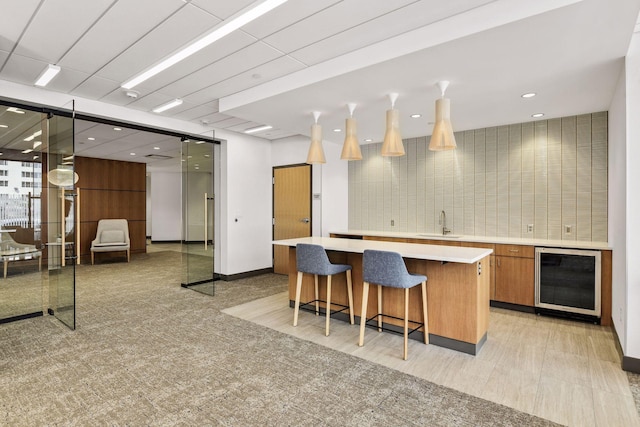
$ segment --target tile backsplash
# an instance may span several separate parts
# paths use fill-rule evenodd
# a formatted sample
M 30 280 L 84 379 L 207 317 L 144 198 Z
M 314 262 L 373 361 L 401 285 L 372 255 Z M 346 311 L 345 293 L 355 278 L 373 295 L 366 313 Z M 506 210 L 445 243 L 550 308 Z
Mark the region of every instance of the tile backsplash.
M 512 237 L 607 242 L 607 111 L 590 114 L 473 130 L 456 133 L 457 150 L 434 152 L 428 150 L 429 136 L 404 140 L 406 155 L 401 157 L 380 157 L 381 143 L 362 145 L 363 160 L 349 162 L 349 228 L 354 229 L 427 233 L 439 233 L 441 229 L 438 223 L 440 212 L 445 210 L 447 227 L 455 234 L 497 237 Z

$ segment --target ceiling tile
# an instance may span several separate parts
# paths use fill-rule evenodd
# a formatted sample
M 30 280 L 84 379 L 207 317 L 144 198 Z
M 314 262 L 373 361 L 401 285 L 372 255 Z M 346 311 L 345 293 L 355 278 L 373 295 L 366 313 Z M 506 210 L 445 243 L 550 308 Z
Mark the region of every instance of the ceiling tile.
M 372 2 L 368 0 L 353 0 L 341 2 L 306 18 L 264 39 L 269 44 L 286 53 L 292 52 L 325 38 L 353 27 L 415 1 L 416 0 L 403 0 L 379 2 Z M 309 31 L 310 27 L 314 31 Z
M 215 127 L 218 128 L 225 129 L 245 123 L 247 123 L 247 120 L 242 119 L 234 117 L 229 118 L 215 123 Z
M 192 0 L 190 3 L 204 10 L 218 18 L 224 20 L 246 7 L 256 0 L 236 0 L 232 1 L 226 0 Z
M 2 7 L 2 13 L 0 13 L 0 50 L 12 51 L 19 38 L 39 4 L 40 0 L 19 0 L 21 1 L 3 2 Z
M 469 9 L 491 2 L 493 0 L 467 0 L 463 2 L 444 2 L 436 0 L 429 0 L 410 4 L 323 39 L 309 45 L 290 54 L 293 57 L 308 65 L 313 65 L 341 55 L 424 26 L 443 19 L 449 16 L 462 13 Z
M 176 97 L 159 92 L 155 92 L 151 94 L 138 99 L 128 105 L 130 108 L 145 111 L 150 111 L 159 106 L 169 102 Z M 188 109 L 194 107 L 194 105 L 186 101 L 182 104 L 157 115 L 172 115 Z
M 179 80 L 174 83 L 163 88 L 162 92 L 175 97 L 185 97 L 207 87 L 274 59 L 282 55 L 279 51 L 262 42 L 257 42 L 239 51 L 226 57 Z M 200 104 L 208 100 L 212 100 L 218 98 L 215 93 L 210 93 L 206 91 L 196 104 Z
M 100 18 L 98 22 L 67 52 L 58 65 L 72 68 L 89 73 L 95 72 L 112 60 L 179 9 L 186 6 L 181 0 L 120 0 Z M 112 30 L 117 28 L 117 32 Z M 105 34 L 110 34 L 106 38 Z
M 253 87 L 298 70 L 305 67 L 298 61 L 287 56 L 280 57 L 239 74 L 207 87 L 206 90 L 196 92 L 184 98 L 195 104 L 205 102 L 212 97 L 219 98 L 225 96 Z
M 205 104 L 200 105 L 181 112 L 174 117 L 186 120 L 195 120 L 200 121 L 204 117 L 211 117 L 217 110 L 217 103 L 210 102 Z M 211 122 L 209 120 L 209 125 Z
M 0 74 L 0 78 L 7 80 L 31 86 L 33 85 L 40 74 L 45 68 L 47 66 L 47 62 L 33 59 L 19 55 L 13 53 L 9 58 Z
M 113 2 L 112 0 L 92 0 L 89 7 L 85 0 L 65 0 L 64 3 L 52 1 L 44 1 L 26 30 L 15 53 L 32 58 L 55 64 L 60 60 L 62 56 L 77 40 L 105 11 Z M 55 37 L 50 36 L 55 33 Z
M 118 82 L 93 75 L 74 88 L 71 92 L 72 95 L 83 97 L 89 99 L 99 99 L 115 91 L 118 91 L 122 98 L 122 103 L 118 105 L 125 105 L 131 101 L 131 99 L 126 97 L 120 90 L 119 82 Z
M 98 75 L 106 78 L 123 82 L 153 65 L 192 40 L 196 38 L 220 21 L 193 5 L 187 5 L 161 24 L 99 71 Z
M 341 2 L 341 0 L 315 0 L 313 1 L 290 1 L 280 6 L 272 11 L 262 19 L 258 19 L 244 26 L 241 30 L 261 39 L 292 25 L 316 13 Z

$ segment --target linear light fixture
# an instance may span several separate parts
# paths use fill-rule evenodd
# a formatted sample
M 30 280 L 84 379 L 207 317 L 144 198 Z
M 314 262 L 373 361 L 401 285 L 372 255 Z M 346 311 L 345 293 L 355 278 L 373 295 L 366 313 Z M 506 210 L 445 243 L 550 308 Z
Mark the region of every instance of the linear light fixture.
M 33 133 L 33 134 L 25 138 L 24 139 L 25 142 L 29 142 L 36 138 L 37 137 L 41 135 L 42 135 L 42 130 L 40 130 Z
M 60 71 L 61 69 L 59 66 L 48 64 L 44 71 L 39 76 L 35 83 L 36 86 L 43 87 L 47 85 Z
M 25 111 L 19 109 L 15 107 L 9 107 L 5 110 L 8 112 L 12 112 L 18 114 L 25 114 Z
M 180 99 L 176 98 L 176 99 L 161 105 L 151 110 L 155 113 L 160 113 L 180 105 L 184 102 Z
M 123 83 L 121 87 L 125 89 L 131 89 L 141 83 L 172 66 L 238 29 L 286 2 L 288 0 L 267 0 L 248 8 L 225 21 L 222 22 L 212 30 L 153 66 Z
M 249 134 L 255 133 L 260 131 L 272 129 L 272 126 L 268 125 L 262 125 L 264 126 L 259 126 L 251 128 L 245 130 L 244 133 Z

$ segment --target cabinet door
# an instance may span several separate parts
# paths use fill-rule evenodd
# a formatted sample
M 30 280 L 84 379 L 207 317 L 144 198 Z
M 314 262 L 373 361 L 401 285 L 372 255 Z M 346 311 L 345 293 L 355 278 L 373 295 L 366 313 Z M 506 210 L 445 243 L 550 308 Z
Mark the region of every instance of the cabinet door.
M 535 281 L 534 272 L 534 259 L 512 257 L 496 256 L 496 265 L 495 300 L 515 304 L 530 306 L 534 306 Z

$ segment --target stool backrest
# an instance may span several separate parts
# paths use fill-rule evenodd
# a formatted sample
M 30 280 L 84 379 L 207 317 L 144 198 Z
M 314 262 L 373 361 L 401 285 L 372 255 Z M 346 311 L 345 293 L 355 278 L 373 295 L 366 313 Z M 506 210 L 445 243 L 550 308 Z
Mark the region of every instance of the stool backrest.
M 296 253 L 297 271 L 310 274 L 325 275 L 332 274 L 330 272 L 332 264 L 331 264 L 324 248 L 319 245 L 298 243 L 296 246 Z
M 404 261 L 401 255 L 396 252 L 373 250 L 365 250 L 363 257 L 363 280 L 367 282 L 388 287 L 405 288 L 411 287 L 415 285 L 415 279 L 408 272 Z

